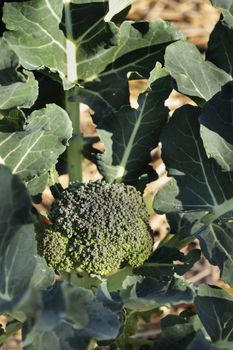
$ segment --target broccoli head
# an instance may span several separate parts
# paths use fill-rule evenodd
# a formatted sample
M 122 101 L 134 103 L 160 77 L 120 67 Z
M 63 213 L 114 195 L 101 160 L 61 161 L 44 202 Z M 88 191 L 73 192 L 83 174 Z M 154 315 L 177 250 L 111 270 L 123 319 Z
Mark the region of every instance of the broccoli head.
M 49 265 L 56 269 L 65 270 L 80 269 L 90 273 L 101 275 L 105 275 L 118 269 L 126 264 L 135 267 L 139 266 L 151 255 L 153 244 L 153 240 L 150 228 L 148 222 L 148 214 L 141 195 L 134 187 L 122 184 L 110 184 L 103 181 L 97 181 L 89 183 L 71 183 L 69 187 L 61 193 L 61 197 L 53 203 L 49 216 L 52 224 L 40 240 L 39 247 L 42 247 L 39 252 L 43 251 L 43 255 L 46 259 Z

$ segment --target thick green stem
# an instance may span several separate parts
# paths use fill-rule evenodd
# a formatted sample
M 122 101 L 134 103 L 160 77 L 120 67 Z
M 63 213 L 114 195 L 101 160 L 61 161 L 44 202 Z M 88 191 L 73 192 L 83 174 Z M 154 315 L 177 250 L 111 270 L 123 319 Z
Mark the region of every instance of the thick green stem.
M 80 115 L 79 104 L 76 102 L 72 102 L 68 99 L 73 92 L 73 89 L 70 90 L 66 91 L 66 110 L 70 117 L 72 123 L 73 129 L 73 134 L 72 138 L 69 142 L 69 146 L 67 150 L 68 154 L 68 172 L 70 181 L 82 181 L 82 158 L 83 141 L 82 136 L 80 130 Z
M 66 92 L 65 104 L 67 113 L 68 113 L 72 123 L 73 129 L 73 134 L 72 138 L 69 143 L 69 146 L 67 150 L 68 154 L 68 165 L 69 181 L 78 181 L 82 182 L 82 155 L 83 141 L 82 136 L 80 130 L 80 107 L 79 103 L 70 101 L 70 96 L 75 92 L 75 87 Z M 75 83 L 77 81 L 76 64 L 76 45 L 75 41 L 73 37 L 72 20 L 71 15 L 70 4 L 68 0 L 64 0 L 65 17 L 66 33 L 67 41 L 66 39 L 67 53 L 67 75 L 68 79 L 71 83 Z

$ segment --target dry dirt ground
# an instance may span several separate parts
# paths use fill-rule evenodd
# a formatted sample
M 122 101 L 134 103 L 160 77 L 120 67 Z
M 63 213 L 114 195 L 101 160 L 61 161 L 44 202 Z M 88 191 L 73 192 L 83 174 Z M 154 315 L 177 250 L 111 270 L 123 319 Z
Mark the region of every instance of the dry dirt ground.
M 207 44 L 209 35 L 218 19 L 219 15 L 218 11 L 211 6 L 209 0 L 136 0 L 127 18 L 131 20 L 145 20 L 152 21 L 160 18 L 170 21 L 182 31 L 188 38 L 192 42 L 197 45 L 200 50 L 204 54 Z M 207 263 L 205 259 L 201 259 L 200 263 L 196 264 L 191 273 L 187 274 L 187 279 L 191 282 L 198 283 L 204 281 L 208 283 L 218 283 L 218 271 Z M 161 175 L 159 180 L 150 185 L 148 192 L 154 195 L 158 190 L 167 180 L 164 167 L 160 158 L 160 151 L 159 149 L 152 153 L 153 159 L 153 164 Z M 163 237 L 166 232 L 167 224 L 164 216 L 159 216 L 153 215 L 151 219 L 151 224 L 157 236 L 158 241 Z M 83 133 L 87 136 L 92 136 L 95 132 L 87 106 L 82 106 L 82 111 L 81 124 Z M 83 164 L 84 181 L 94 180 L 100 177 L 94 165 L 86 161 Z M 145 327 L 141 323 L 141 331 L 146 334 L 155 336 L 159 331 L 159 316 L 153 315 L 150 325 Z M 174 91 L 167 102 L 171 112 L 183 104 L 188 100 Z M 0 349 L 1 350 L 17 350 L 22 349 L 20 345 L 20 333 L 7 341 Z M 145 82 L 132 82 L 130 86 L 131 94 L 131 103 L 135 104 L 138 93 L 146 87 Z M 44 205 L 48 207 L 52 200 L 48 194 L 44 196 Z M 186 306 L 182 305 L 180 307 L 172 310 L 173 313 L 178 313 Z M 164 307 L 164 314 L 171 312 Z M 64 184 L 67 182 L 67 178 L 63 178 Z

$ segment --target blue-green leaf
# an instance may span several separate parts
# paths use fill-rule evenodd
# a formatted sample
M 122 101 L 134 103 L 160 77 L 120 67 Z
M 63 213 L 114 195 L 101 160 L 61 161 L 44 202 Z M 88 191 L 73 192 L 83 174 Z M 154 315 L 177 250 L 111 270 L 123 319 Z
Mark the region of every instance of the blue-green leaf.
M 233 342 L 233 298 L 226 292 L 217 287 L 205 285 L 201 285 L 199 288 L 198 294 L 195 300 L 195 303 L 198 315 L 212 341 L 217 347 L 219 349 L 224 350 L 228 350 L 232 348 Z
M 202 112 L 199 118 L 201 125 L 201 134 L 208 157 L 214 158 L 222 168 L 226 171 L 233 171 L 233 162 L 232 158 L 233 148 L 233 111 L 232 113 L 233 101 L 232 99 L 233 95 L 233 82 L 229 82 L 223 87 L 221 91 L 214 96 L 205 104 Z
M 123 181 L 134 185 L 141 174 L 145 173 L 145 169 L 150 161 L 150 151 L 157 146 L 161 129 L 165 124 L 168 118 L 168 110 L 164 105 L 164 101 L 169 95 L 172 89 L 170 78 L 165 72 L 164 77 L 159 75 L 151 85 L 147 92 L 139 96 L 139 106 L 137 110 L 126 105 L 117 111 L 112 111 L 103 118 L 97 124 L 97 132 L 105 148 L 105 152 L 98 157 L 97 163 L 102 174 L 109 182 L 118 181 Z M 98 121 L 99 117 L 97 113 L 94 118 Z
M 212 96 L 220 90 L 223 85 L 232 79 L 230 75 L 216 66 L 212 63 L 204 60 L 201 54 L 196 47 L 196 46 L 191 43 L 184 41 L 178 41 L 168 46 L 165 55 L 165 66 L 171 75 L 176 81 L 177 87 L 180 92 L 189 96 L 195 96 L 208 101 Z
M 58 156 L 64 151 L 68 140 L 71 136 L 72 127 L 67 113 L 61 108 L 54 104 L 46 105 L 46 108 L 32 112 L 28 123 L 23 131 L 21 131 L 10 133 L 0 133 L 0 155 L 7 166 L 9 166 L 14 174 L 18 174 L 22 180 L 29 184 L 29 190 L 30 188 L 30 181 L 33 181 L 33 184 L 31 194 L 36 194 L 42 192 L 45 187 L 45 183 L 41 181 L 41 177 L 44 178 L 48 171 L 57 161 Z
M 25 314 L 27 315 L 34 312 L 38 309 L 38 301 L 39 297 L 37 293 L 40 289 L 45 288 L 52 283 L 54 276 L 53 272 L 47 267 L 43 259 L 37 256 L 37 249 L 33 223 L 34 219 L 31 213 L 31 205 L 30 198 L 24 186 L 16 175 L 12 175 L 9 169 L 0 164 L 0 190 L 2 198 L 0 205 L 0 268 L 1 272 L 0 289 L 0 309 L 1 313 L 6 312 L 13 314 L 17 314 L 24 321 Z

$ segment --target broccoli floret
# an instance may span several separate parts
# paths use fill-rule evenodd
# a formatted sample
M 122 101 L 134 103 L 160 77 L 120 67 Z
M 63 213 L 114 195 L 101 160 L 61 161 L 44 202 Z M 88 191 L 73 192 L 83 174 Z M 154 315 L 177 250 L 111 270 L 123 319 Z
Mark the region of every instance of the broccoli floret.
M 37 233 L 38 249 L 38 253 L 46 258 L 47 264 L 54 269 L 59 270 L 64 270 L 69 271 L 73 269 L 73 264 L 71 259 L 68 254 L 67 249 L 69 241 L 68 237 L 63 236 L 60 232 L 52 231 L 49 228 L 44 231 L 40 231 Z
M 69 271 L 71 269 L 81 269 L 87 272 L 101 275 L 105 275 L 114 271 L 126 264 L 135 267 L 139 266 L 151 255 L 153 244 L 153 240 L 151 230 L 148 223 L 148 214 L 141 195 L 134 187 L 122 184 L 110 184 L 103 181 L 97 181 L 90 183 L 72 183 L 67 189 L 63 191 L 61 196 L 52 206 L 49 216 L 52 223 L 50 233 L 44 236 L 43 247 L 43 255 L 52 266 L 56 269 Z

